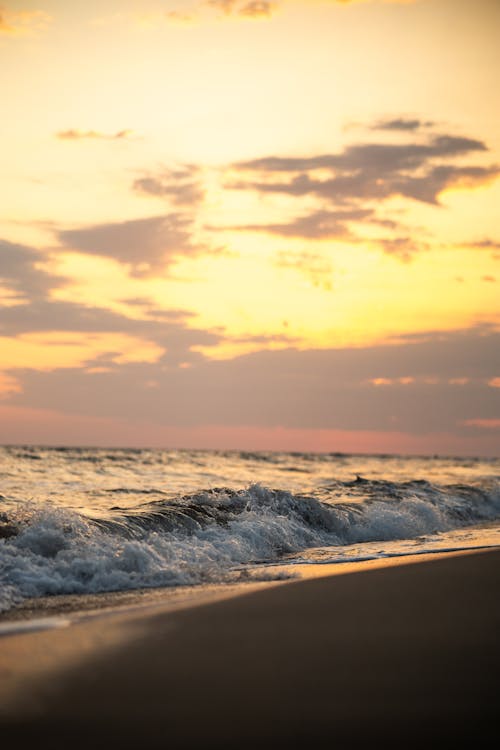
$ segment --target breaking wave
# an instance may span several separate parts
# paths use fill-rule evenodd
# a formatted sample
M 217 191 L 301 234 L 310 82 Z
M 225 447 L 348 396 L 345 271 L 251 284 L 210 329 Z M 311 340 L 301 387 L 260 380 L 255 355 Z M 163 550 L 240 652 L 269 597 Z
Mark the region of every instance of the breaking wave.
M 500 517 L 500 494 L 498 483 L 492 480 L 486 488 L 463 485 L 438 486 L 422 480 L 401 483 L 369 480 L 359 477 L 351 482 L 334 481 L 322 489 L 321 498 L 296 494 L 255 484 L 241 490 L 216 488 L 173 499 L 159 496 L 131 510 L 113 506 L 107 518 L 90 518 L 71 510 L 48 504 L 23 504 L 0 514 L 0 610 L 6 610 L 27 597 L 63 594 L 80 594 L 236 580 L 244 565 L 272 562 L 314 547 L 331 547 L 377 541 L 402 540 L 483 523 Z

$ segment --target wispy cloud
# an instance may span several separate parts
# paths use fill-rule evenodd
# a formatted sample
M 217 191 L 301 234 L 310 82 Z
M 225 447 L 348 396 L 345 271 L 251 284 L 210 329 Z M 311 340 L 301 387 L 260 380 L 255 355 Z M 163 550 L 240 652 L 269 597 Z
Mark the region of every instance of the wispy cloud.
M 295 237 L 307 239 L 331 239 L 354 240 L 355 236 L 349 227 L 349 223 L 367 220 L 374 213 L 369 209 L 353 208 L 351 209 L 341 209 L 333 211 L 327 210 L 320 210 L 283 222 L 272 224 L 251 224 L 226 227 L 237 231 L 250 231 L 265 232 L 285 237 Z
M 259 18 L 270 17 L 278 6 L 278 3 L 268 0 L 205 0 L 205 5 L 209 8 L 219 11 L 225 16 L 236 16 L 250 18 Z
M 227 15 L 231 14 L 235 9 L 238 0 L 206 0 L 205 4 L 209 7 L 220 11 Z
M 379 247 L 385 254 L 397 256 L 400 260 L 410 261 L 414 255 L 426 251 L 430 249 L 430 244 L 407 236 L 394 236 L 396 237 L 379 238 L 372 240 L 372 243 Z
M 72 141 L 89 140 L 123 141 L 131 138 L 134 132 L 132 130 L 128 129 L 121 130 L 114 133 L 106 133 L 94 130 L 90 130 L 68 129 L 57 133 L 56 137 L 62 140 Z
M 198 0 L 194 0 L 190 8 L 174 7 L 168 10 L 160 10 L 152 6 L 149 10 L 145 8 L 141 11 L 118 12 L 94 18 L 92 24 L 102 26 L 114 26 L 121 23 L 125 23 L 143 29 L 151 29 L 161 27 L 165 22 L 182 26 L 189 26 L 212 21 L 214 17 L 220 21 L 269 20 L 281 9 L 285 9 L 299 0 Z M 308 8 L 325 4 L 340 6 L 354 5 L 359 3 L 402 4 L 413 4 L 420 0 L 301 0 Z
M 458 247 L 472 248 L 481 250 L 485 250 L 500 251 L 500 241 L 489 238 L 484 238 L 480 240 L 472 240 L 468 242 L 459 243 Z
M 188 217 L 179 213 L 173 213 L 166 215 L 102 224 L 70 230 L 63 230 L 58 233 L 58 238 L 65 247 L 87 254 L 108 257 L 128 266 L 132 275 L 139 277 L 147 277 L 164 274 L 167 268 L 179 258 L 183 256 L 194 256 L 204 253 L 217 252 L 206 245 L 196 242 L 193 238 L 193 221 Z
M 263 0 L 260 1 L 256 0 L 243 4 L 238 10 L 238 14 L 243 17 L 256 18 L 270 17 L 277 6 L 276 3 Z
M 279 268 L 296 271 L 305 277 L 311 282 L 313 286 L 329 291 L 332 289 L 332 268 L 331 263 L 320 254 L 312 251 L 305 250 L 301 252 L 285 251 L 278 252 L 274 260 L 274 264 Z
M 174 10 L 172 11 L 167 11 L 165 14 L 165 18 L 169 21 L 175 23 L 185 24 L 189 24 L 196 20 L 196 16 L 193 12 L 189 12 L 179 11 Z
M 205 193 L 202 183 L 198 176 L 200 169 L 195 165 L 185 165 L 177 169 L 163 168 L 155 172 L 150 172 L 135 180 L 132 188 L 139 193 L 160 198 L 167 198 L 177 205 L 194 205 L 203 201 Z
M 425 121 L 415 118 L 404 118 L 400 118 L 379 120 L 370 126 L 373 130 L 404 131 L 415 131 L 424 128 L 432 127 L 435 123 L 431 121 Z

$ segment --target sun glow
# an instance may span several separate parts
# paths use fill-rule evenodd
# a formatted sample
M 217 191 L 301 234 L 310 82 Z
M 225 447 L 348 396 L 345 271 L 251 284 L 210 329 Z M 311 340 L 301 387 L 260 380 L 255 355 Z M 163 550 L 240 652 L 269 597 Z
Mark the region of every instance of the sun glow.
M 48 371 L 59 368 L 78 367 L 85 366 L 88 362 L 103 356 L 107 361 L 119 364 L 135 362 L 154 362 L 162 355 L 163 349 L 151 342 L 143 341 L 133 336 L 122 334 L 63 332 L 54 331 L 49 333 L 36 333 L 20 335 L 15 339 L 0 337 L 0 345 L 2 352 L 2 369 L 7 370 L 14 368 L 19 369 L 32 367 L 35 361 L 39 370 Z

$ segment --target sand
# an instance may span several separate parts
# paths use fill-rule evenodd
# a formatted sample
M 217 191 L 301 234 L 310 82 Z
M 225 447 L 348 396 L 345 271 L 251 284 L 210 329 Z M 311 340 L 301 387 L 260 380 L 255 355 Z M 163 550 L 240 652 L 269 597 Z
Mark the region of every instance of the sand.
M 86 619 L 61 627 L 0 638 L 0 672 L 4 687 L 0 695 L 0 736 L 10 745 L 28 740 L 38 747 L 87 747 L 109 743 L 118 747 L 213 748 L 338 747 L 436 747 L 445 743 L 461 747 L 481 747 L 497 728 L 500 615 L 500 550 L 439 558 L 270 586 L 241 595 L 184 607 L 134 609 Z

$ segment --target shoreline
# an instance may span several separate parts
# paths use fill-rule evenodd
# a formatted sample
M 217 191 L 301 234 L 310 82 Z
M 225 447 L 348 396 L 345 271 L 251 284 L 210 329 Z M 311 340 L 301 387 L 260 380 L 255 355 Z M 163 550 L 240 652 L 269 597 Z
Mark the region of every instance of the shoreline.
M 51 619 L 66 618 L 68 625 L 93 617 L 117 615 L 136 612 L 144 614 L 156 610 L 164 612 L 198 606 L 224 599 L 247 594 L 255 590 L 272 586 L 295 583 L 313 578 L 327 577 L 434 560 L 444 557 L 467 555 L 479 552 L 500 549 L 500 547 L 482 546 L 462 549 L 450 549 L 390 555 L 373 558 L 326 562 L 308 562 L 276 565 L 272 563 L 263 565 L 261 569 L 267 572 L 274 571 L 283 577 L 269 578 L 250 577 L 246 580 L 219 583 L 123 590 L 88 594 L 67 594 L 28 598 L 8 610 L 0 613 L 0 637 L 36 629 L 36 622 Z
M 70 621 L 72 627 L 14 634 L 0 639 L 0 665 L 2 676 L 0 728 L 4 737 L 41 738 L 52 746 L 82 740 L 82 747 L 95 735 L 150 747 L 160 746 L 171 738 L 174 747 L 223 746 L 249 747 L 264 739 L 276 747 L 326 740 L 331 732 L 351 746 L 374 737 L 381 742 L 398 741 L 405 747 L 419 731 L 458 741 L 475 725 L 475 732 L 492 729 L 497 706 L 496 679 L 499 664 L 498 631 L 500 612 L 498 597 L 500 554 L 498 550 L 432 554 L 432 558 L 367 566 L 332 575 L 327 571 L 314 578 L 273 582 L 196 604 L 194 598 L 168 605 L 138 606 Z

